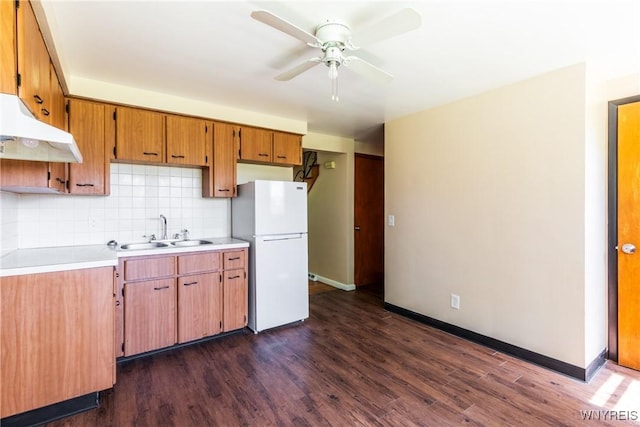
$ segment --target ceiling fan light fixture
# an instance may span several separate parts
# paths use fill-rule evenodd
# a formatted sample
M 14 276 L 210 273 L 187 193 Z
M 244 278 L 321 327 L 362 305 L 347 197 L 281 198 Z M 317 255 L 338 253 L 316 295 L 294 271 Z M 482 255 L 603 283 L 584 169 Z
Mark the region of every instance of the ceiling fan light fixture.
M 328 74 L 331 84 L 331 99 L 336 102 L 339 101 L 338 92 L 338 73 L 337 69 L 340 64 L 338 61 L 329 61 L 327 64 L 329 68 Z

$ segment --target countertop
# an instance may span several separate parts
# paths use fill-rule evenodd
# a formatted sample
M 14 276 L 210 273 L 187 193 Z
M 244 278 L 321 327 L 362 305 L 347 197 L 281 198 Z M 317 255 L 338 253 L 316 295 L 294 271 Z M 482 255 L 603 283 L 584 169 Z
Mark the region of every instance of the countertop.
M 93 268 L 118 265 L 118 258 L 124 257 L 154 255 L 167 255 L 179 253 L 195 252 L 211 250 L 223 250 L 249 247 L 249 243 L 245 241 L 228 237 L 222 238 L 202 238 L 213 242 L 212 244 L 190 247 L 169 247 L 153 249 L 133 250 L 123 250 L 103 245 L 88 245 L 18 249 L 8 253 L 0 258 L 0 277 Z

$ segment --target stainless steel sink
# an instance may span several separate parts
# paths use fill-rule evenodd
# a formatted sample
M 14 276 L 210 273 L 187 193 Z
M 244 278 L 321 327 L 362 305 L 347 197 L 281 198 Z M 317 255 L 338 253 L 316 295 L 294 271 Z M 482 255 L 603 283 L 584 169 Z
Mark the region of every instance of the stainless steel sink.
M 185 247 L 205 245 L 212 244 L 213 242 L 206 240 L 181 240 L 177 241 L 171 242 L 171 245 Z
M 165 243 L 159 242 L 148 242 L 144 243 L 135 243 L 125 244 L 121 246 L 121 249 L 126 250 L 135 250 L 150 249 L 166 247 L 169 246 Z

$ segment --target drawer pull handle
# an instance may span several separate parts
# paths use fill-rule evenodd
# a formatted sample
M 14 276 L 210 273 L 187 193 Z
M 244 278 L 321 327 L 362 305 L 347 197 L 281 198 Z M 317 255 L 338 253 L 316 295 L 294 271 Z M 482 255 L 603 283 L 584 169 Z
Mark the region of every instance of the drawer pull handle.
M 228 279 L 234 279 L 242 277 L 239 275 L 235 275 L 237 276 L 229 276 Z
M 240 259 L 239 255 L 238 257 L 228 258 L 229 261 L 233 261 L 238 260 Z
M 158 287 L 154 287 L 154 290 L 161 290 L 170 288 L 171 287 L 167 285 L 167 286 Z
M 198 284 L 198 282 L 197 281 L 193 281 L 195 282 L 184 283 L 184 286 L 189 286 Z
M 36 100 L 37 104 L 43 104 L 43 101 L 41 97 L 37 94 L 32 97 Z
M 154 152 L 143 152 L 144 155 L 149 155 L 158 156 L 158 153 Z
M 172 155 L 171 157 L 176 159 L 181 158 L 179 159 L 183 159 L 186 157 L 183 155 Z
M 264 153 L 260 153 L 257 155 L 264 157 L 268 157 L 268 154 Z
M 218 191 L 224 192 L 228 192 L 231 190 L 227 189 L 220 189 Z
M 286 159 L 286 156 L 277 156 L 277 158 L 282 159 Z
M 94 184 L 86 183 L 82 183 L 84 184 L 76 184 L 76 186 L 81 187 L 94 187 Z
M 63 184 L 65 183 L 65 180 L 62 179 L 58 177 L 57 176 L 56 180 L 58 183 Z
M 42 114 L 45 116 L 49 116 L 50 114 L 50 113 L 47 109 L 43 108 L 44 109 L 41 109 Z
M 120 301 L 116 301 L 116 305 L 115 303 L 116 307 L 117 307 L 121 305 L 121 302 Z

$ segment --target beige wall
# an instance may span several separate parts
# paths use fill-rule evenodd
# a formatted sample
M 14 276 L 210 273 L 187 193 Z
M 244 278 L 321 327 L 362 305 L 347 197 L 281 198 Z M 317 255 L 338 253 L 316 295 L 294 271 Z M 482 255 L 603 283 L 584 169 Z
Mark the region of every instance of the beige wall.
M 321 134 L 309 133 L 303 137 L 303 149 L 319 151 L 320 177 L 309 194 L 309 271 L 344 285 L 353 285 L 353 186 L 354 140 Z M 332 170 L 323 169 L 321 159 L 336 160 L 336 169 Z
M 293 181 L 293 167 L 285 167 L 261 165 L 238 163 L 237 168 L 237 183 L 240 184 L 255 180 L 268 180 Z
M 344 214 L 349 207 L 347 183 L 347 176 L 348 172 L 347 157 L 345 153 L 318 152 L 318 162 L 320 166 L 320 175 L 309 193 L 308 204 L 309 228 L 309 272 L 345 285 L 353 283 L 349 261 L 350 257 L 347 239 L 349 232 L 348 217 Z M 335 161 L 336 169 L 327 169 L 322 166 L 326 161 Z
M 70 94 L 90 98 L 171 112 L 193 115 L 208 118 L 256 126 L 302 134 L 307 132 L 307 121 L 294 120 L 283 117 L 263 114 L 204 102 L 141 89 L 71 76 L 68 82 Z
M 385 137 L 386 213 L 396 215 L 396 227 L 386 229 L 385 298 L 390 303 L 585 368 L 585 176 L 586 172 L 585 121 L 585 67 L 580 65 L 564 69 L 444 106 L 388 122 Z M 461 295 L 460 310 L 450 309 L 451 293 Z M 604 349 L 603 337 L 598 337 L 597 348 Z

